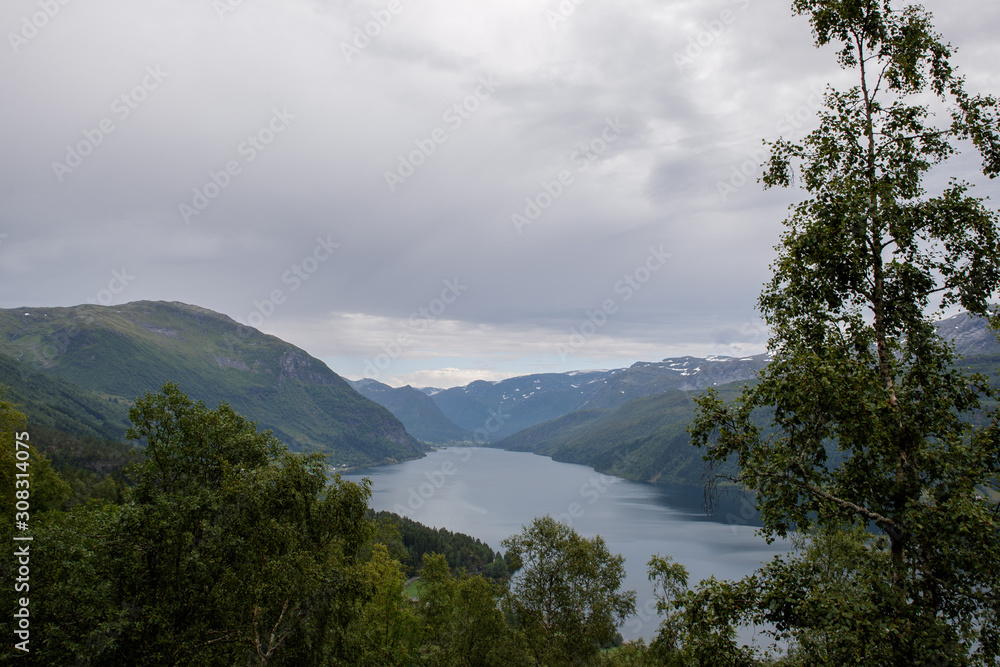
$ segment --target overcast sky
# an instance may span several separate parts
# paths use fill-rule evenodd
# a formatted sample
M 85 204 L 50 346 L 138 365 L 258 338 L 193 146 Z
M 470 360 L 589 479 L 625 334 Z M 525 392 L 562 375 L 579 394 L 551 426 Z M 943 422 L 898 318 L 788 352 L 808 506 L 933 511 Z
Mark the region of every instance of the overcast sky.
M 373 0 L 5 0 L 0 8 L 2 99 L 0 106 L 0 307 L 118 304 L 143 299 L 179 301 L 211 308 L 300 346 L 348 378 L 375 377 L 389 384 L 444 387 L 526 373 L 620 367 L 670 356 L 761 353 L 767 340 L 754 308 L 788 205 L 802 197 L 802 191 L 765 191 L 756 183 L 761 139 L 802 137 L 812 124 L 822 86 L 845 81 L 830 50 L 815 49 L 806 18 L 791 16 L 790 0 L 503 0 Z M 1000 5 L 969 0 L 926 2 L 945 38 L 960 49 L 955 61 L 972 91 L 1000 92 Z M 974 179 L 975 159 L 956 162 L 955 175 Z M 978 191 L 996 194 L 995 182 Z

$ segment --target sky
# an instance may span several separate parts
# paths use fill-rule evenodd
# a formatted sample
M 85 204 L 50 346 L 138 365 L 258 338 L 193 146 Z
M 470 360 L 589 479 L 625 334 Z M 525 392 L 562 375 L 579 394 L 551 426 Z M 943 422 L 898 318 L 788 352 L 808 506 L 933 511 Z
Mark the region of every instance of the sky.
M 625 366 L 674 356 L 745 355 L 766 351 L 767 332 L 755 309 L 789 205 L 804 198 L 802 190 L 763 190 L 758 182 L 763 140 L 802 138 L 814 125 L 824 85 L 851 85 L 830 48 L 816 49 L 806 17 L 793 16 L 789 0 L 506 0 L 502 2 L 383 0 L 5 0 L 0 7 L 0 82 L 0 308 L 119 304 L 146 299 L 184 302 L 212 309 L 299 346 L 347 378 L 371 377 L 391 385 L 447 387 L 523 374 Z M 928 0 L 938 31 L 959 50 L 954 59 L 971 92 L 1000 92 L 1000 5 L 969 0 Z M 977 160 L 959 158 L 948 173 L 977 182 Z M 983 196 L 998 192 L 988 181 L 976 191 Z

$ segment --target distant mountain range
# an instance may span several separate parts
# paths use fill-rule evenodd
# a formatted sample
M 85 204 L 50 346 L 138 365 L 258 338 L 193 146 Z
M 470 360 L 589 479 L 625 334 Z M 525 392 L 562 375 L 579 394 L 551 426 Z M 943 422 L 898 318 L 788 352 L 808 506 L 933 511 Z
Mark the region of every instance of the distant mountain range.
M 440 444 L 467 442 L 473 439 L 473 433 L 458 426 L 444 415 L 429 395 L 408 385 L 400 388 L 395 388 L 368 378 L 356 381 L 347 380 L 349 384 L 361 394 L 385 407 L 404 424 L 409 433 L 420 440 L 426 442 Z
M 441 390 L 406 387 L 394 388 L 367 378 L 350 384 L 367 397 L 387 407 L 419 439 L 438 444 L 473 442 L 498 448 L 539 453 L 560 461 L 589 465 L 602 472 L 636 480 L 664 483 L 699 484 L 703 466 L 698 452 L 690 446 L 686 428 L 692 415 L 694 392 L 716 384 L 734 396 L 740 383 L 750 380 L 770 361 L 765 354 L 746 358 L 714 357 L 703 359 L 688 357 L 638 363 L 624 369 L 528 375 L 495 382 L 477 381 L 463 387 Z
M 582 371 L 528 375 L 495 382 L 477 381 L 465 386 L 448 389 L 434 393 L 431 398 L 445 416 L 463 429 L 478 434 L 481 439 L 498 440 L 538 424 L 581 410 L 616 408 L 631 400 L 672 390 L 690 391 L 752 379 L 770 360 L 765 354 L 746 358 L 714 357 L 703 359 L 688 357 L 666 359 L 660 362 L 639 362 L 628 368 L 602 371 Z
M 273 433 L 294 450 L 328 452 L 331 464 L 355 466 L 387 463 L 424 456 L 424 448 L 387 409 L 363 397 L 323 363 L 297 347 L 207 309 L 174 302 L 138 302 L 109 307 L 88 305 L 66 308 L 24 308 L 0 310 L 0 384 L 10 386 L 11 395 L 31 418 L 62 425 L 64 431 L 118 438 L 124 433 L 127 406 L 147 391 L 157 391 L 165 382 L 174 382 L 192 399 L 205 401 L 211 408 L 223 401 Z
M 353 386 L 368 397 L 388 407 L 413 432 L 420 431 L 428 441 L 439 443 L 453 442 L 472 435 L 477 440 L 499 441 L 523 430 L 578 411 L 617 408 L 634 399 L 672 391 L 690 392 L 751 380 L 771 360 L 767 354 L 737 358 L 721 356 L 668 358 L 658 362 L 638 362 L 627 368 L 527 375 L 499 381 L 476 381 L 464 386 L 446 389 L 405 387 L 396 389 L 369 379 L 352 382 Z M 979 370 L 989 370 L 989 356 L 1000 356 L 1000 343 L 983 319 L 961 314 L 938 322 L 938 331 L 954 343 L 957 352 Z M 442 415 L 460 429 L 456 432 L 441 421 Z M 429 396 L 433 404 L 419 399 L 418 394 Z M 434 424 L 434 431 L 427 430 L 426 424 Z
M 743 384 L 754 379 L 770 360 L 766 354 L 739 358 L 714 356 L 705 358 L 683 357 L 654 362 L 640 362 L 622 369 L 526 375 L 495 382 L 479 381 L 449 389 L 403 387 L 397 390 L 367 379 L 353 383 L 363 394 L 388 407 L 409 429 L 411 424 L 434 423 L 439 433 L 449 432 L 447 439 L 435 440 L 427 430 L 420 430 L 428 441 L 442 443 L 468 438 L 504 449 L 535 452 L 562 461 L 589 465 L 602 472 L 649 482 L 699 483 L 702 467 L 699 453 L 690 446 L 687 428 L 693 414 L 693 394 L 713 385 L 732 398 Z M 940 321 L 938 331 L 953 342 L 966 367 L 995 376 L 1000 365 L 1000 343 L 984 320 L 963 314 Z M 441 416 L 460 428 L 460 433 L 446 431 Z M 433 406 L 417 398 L 430 396 Z M 398 409 L 405 395 L 406 412 Z

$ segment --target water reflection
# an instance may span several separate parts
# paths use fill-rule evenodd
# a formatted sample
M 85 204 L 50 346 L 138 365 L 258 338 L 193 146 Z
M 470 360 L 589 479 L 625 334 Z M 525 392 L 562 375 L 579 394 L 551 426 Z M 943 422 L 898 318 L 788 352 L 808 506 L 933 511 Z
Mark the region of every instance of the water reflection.
M 748 498 L 738 494 L 722 494 L 713 516 L 706 515 L 701 488 L 659 486 L 637 483 L 603 475 L 585 466 L 561 463 L 533 454 L 474 448 L 448 448 L 433 453 L 422 459 L 391 466 L 354 471 L 344 476 L 349 479 L 370 478 L 373 492 L 371 504 L 374 509 L 392 511 L 425 524 L 471 535 L 500 550 L 502 539 L 518 532 L 536 516 L 548 514 L 570 525 L 584 536 L 602 535 L 612 552 L 626 556 L 626 588 L 636 590 L 640 614 L 621 629 L 626 638 L 653 637 L 658 625 L 652 606 L 652 588 L 646 579 L 646 564 L 653 554 L 669 555 L 688 569 L 690 584 L 713 575 L 717 578 L 739 578 L 755 570 L 762 562 L 788 550 L 787 543 L 768 544 L 754 532 L 760 522 Z

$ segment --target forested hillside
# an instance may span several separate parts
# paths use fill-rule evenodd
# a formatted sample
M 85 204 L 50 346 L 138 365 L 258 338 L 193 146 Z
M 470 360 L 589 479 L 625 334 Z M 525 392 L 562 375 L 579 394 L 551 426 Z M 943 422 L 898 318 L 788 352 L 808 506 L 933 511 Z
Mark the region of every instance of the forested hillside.
M 703 482 L 704 466 L 700 452 L 690 444 L 688 429 L 694 414 L 693 392 L 672 391 L 661 394 L 635 399 L 615 409 L 581 411 L 528 429 L 492 444 L 494 447 L 517 451 L 529 451 L 549 456 L 558 461 L 588 465 L 603 473 L 641 481 L 697 486 Z M 741 385 L 733 385 L 724 389 L 726 395 L 735 395 Z
M 115 397 L 107 398 L 95 392 L 83 389 L 71 383 L 38 371 L 0 353 L 0 383 L 4 386 L 5 398 L 20 407 L 33 425 L 77 435 L 119 440 L 123 439 L 128 421 L 127 415 L 129 400 Z
M 0 310 L 0 354 L 43 374 L 76 386 L 77 390 L 44 385 L 48 399 L 36 402 L 37 394 L 24 395 L 26 410 L 56 427 L 55 417 L 40 414 L 52 410 L 51 402 L 74 403 L 107 426 L 91 425 L 92 436 L 114 437 L 127 405 L 137 396 L 157 389 L 167 381 L 176 382 L 191 395 L 214 405 L 225 402 L 256 419 L 294 450 L 328 452 L 334 465 L 373 465 L 423 456 L 421 446 L 388 410 L 360 395 L 326 365 L 300 349 L 212 311 L 180 303 L 139 302 L 112 307 L 94 306 Z M 39 385 L 38 375 L 14 370 L 5 359 L 16 392 L 23 392 L 25 380 Z

